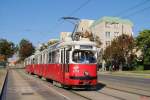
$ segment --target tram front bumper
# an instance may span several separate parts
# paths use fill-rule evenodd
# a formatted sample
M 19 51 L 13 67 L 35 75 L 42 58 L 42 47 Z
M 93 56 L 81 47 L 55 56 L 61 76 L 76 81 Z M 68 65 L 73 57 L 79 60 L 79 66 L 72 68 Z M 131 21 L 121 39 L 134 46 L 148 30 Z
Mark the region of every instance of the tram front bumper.
M 88 76 L 90 77 L 78 76 L 71 76 L 70 79 L 70 84 L 73 85 L 96 85 L 97 83 L 97 77 L 95 76 L 96 77 L 92 77 Z

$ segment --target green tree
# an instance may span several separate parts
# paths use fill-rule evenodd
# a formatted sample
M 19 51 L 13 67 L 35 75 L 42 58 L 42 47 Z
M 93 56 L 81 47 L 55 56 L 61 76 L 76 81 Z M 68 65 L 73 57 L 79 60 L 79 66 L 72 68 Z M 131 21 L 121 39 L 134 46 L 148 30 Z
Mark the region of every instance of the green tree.
M 46 43 L 42 43 L 40 49 L 38 50 L 43 51 L 45 49 L 46 49 L 50 46 L 55 44 L 59 42 L 60 41 L 56 39 L 52 39 L 54 40 L 51 40 Z
M 50 41 L 46 44 L 49 46 L 50 46 L 54 44 L 59 42 L 59 40 L 55 39 Z
M 13 56 L 13 55 L 15 52 L 15 47 L 14 43 L 5 39 L 0 39 L 0 56 L 3 56 L 5 61 L 7 61 L 8 58 Z
M 142 63 L 145 65 L 150 65 L 150 30 L 144 30 L 140 32 L 139 35 L 138 37 L 137 35 L 136 41 L 136 45 L 138 46 L 138 50 L 139 48 L 142 52 Z
M 25 59 L 27 57 L 28 57 L 34 53 L 35 49 L 35 48 L 31 42 L 25 39 L 22 39 L 19 44 L 19 56 L 21 61 Z
M 125 65 L 130 65 L 135 56 L 133 52 L 134 46 L 134 41 L 133 37 L 132 37 L 124 34 L 120 36 L 111 41 L 111 44 L 107 47 L 106 48 L 104 51 L 103 58 L 107 63 L 108 65 L 109 63 L 109 66 L 115 65 L 119 66 L 119 69 L 122 70 L 122 67 Z

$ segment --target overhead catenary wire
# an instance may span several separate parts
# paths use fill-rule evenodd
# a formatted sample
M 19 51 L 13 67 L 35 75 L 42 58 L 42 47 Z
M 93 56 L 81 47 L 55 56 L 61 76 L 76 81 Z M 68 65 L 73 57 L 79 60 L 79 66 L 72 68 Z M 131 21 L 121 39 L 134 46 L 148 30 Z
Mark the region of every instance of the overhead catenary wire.
M 93 0 L 87 0 L 80 5 L 80 6 L 75 9 L 70 13 L 69 12 L 68 16 L 72 16 L 84 7 L 92 1 Z M 56 23 L 52 29 L 51 33 L 52 32 L 54 32 L 54 30 L 62 25 L 65 21 L 63 20 L 60 19 L 62 18 L 59 18 Z M 60 21 L 61 21 L 61 22 L 60 23 Z
M 81 9 L 91 2 L 93 0 L 88 0 L 83 3 L 77 8 L 68 15 L 71 16 L 75 13 L 76 13 Z
M 129 14 L 127 14 L 125 13 L 131 12 L 137 8 L 138 8 L 149 2 L 150 0 L 145 0 L 133 6 L 122 11 L 115 15 L 116 16 L 125 17 L 123 18 L 127 17 L 130 17 L 132 15 L 136 15 L 136 14 L 146 10 L 150 8 L 150 7 L 148 7 L 141 9 Z M 84 2 L 78 7 L 69 14 L 67 15 L 70 16 L 71 16 L 78 12 L 80 10 L 92 1 L 93 0 L 88 0 Z M 55 29 L 60 27 L 65 21 L 64 21 L 59 18 L 57 21 L 57 22 L 52 29 L 52 30 L 56 30 Z M 50 31 L 53 32 L 55 31 Z
M 120 17 L 124 15 L 127 15 L 125 14 L 134 10 L 139 7 L 143 6 L 145 4 L 150 1 L 150 0 L 145 0 L 133 6 L 122 11 L 115 15 L 116 16 L 120 16 Z
M 142 9 L 136 11 L 132 13 L 125 16 L 122 17 L 130 17 L 132 15 L 133 16 L 137 14 L 146 10 L 150 9 L 150 5 L 149 7 L 146 7 Z

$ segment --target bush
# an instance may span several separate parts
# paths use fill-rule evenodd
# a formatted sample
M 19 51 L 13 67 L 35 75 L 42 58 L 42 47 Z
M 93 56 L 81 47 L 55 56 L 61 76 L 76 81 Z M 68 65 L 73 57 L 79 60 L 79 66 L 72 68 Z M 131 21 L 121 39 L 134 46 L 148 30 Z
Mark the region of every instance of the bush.
M 150 70 L 150 64 L 144 64 L 144 70 Z
M 0 61 L 0 67 L 5 67 L 6 66 L 6 62 L 4 61 Z
M 142 71 L 140 70 L 144 70 L 144 65 L 137 65 L 139 66 L 135 67 L 135 70 Z

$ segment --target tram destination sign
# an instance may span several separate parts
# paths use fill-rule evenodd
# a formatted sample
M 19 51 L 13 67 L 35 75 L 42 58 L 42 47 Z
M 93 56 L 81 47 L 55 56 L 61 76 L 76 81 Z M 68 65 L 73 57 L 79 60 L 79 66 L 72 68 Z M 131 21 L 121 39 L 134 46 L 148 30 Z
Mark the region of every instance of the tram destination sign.
M 92 49 L 93 46 L 87 45 L 80 45 L 80 49 Z

